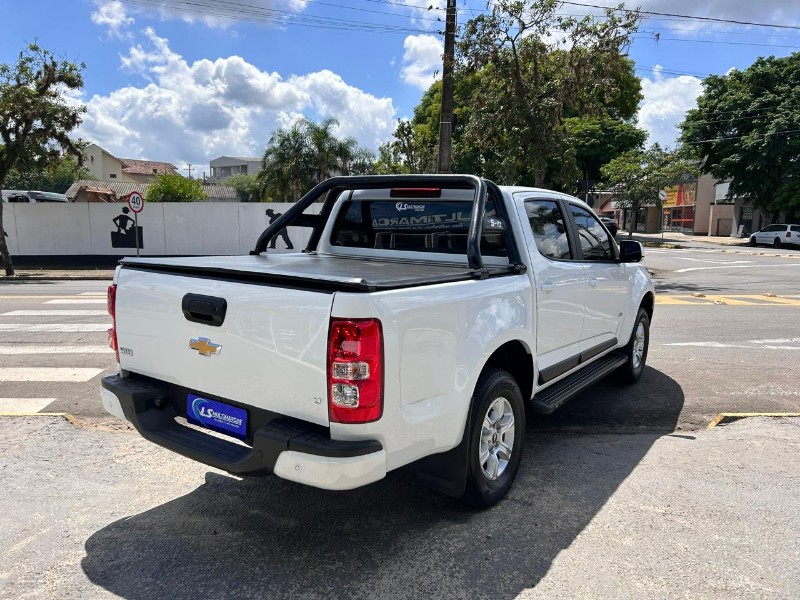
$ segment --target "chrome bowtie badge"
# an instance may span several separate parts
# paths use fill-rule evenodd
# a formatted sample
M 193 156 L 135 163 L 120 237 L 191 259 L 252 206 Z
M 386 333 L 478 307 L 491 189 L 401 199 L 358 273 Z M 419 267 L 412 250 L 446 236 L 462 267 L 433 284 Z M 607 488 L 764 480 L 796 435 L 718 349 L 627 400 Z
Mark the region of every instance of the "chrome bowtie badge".
M 195 339 L 190 339 L 189 348 L 195 350 L 200 354 L 204 356 L 218 355 L 221 351 L 222 345 L 211 342 L 209 338 L 200 337 Z

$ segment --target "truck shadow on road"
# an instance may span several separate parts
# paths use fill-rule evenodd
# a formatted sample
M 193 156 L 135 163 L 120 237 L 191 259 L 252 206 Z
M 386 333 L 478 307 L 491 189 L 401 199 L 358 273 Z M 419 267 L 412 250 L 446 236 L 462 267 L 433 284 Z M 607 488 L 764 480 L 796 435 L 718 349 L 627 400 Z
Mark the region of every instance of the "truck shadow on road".
M 649 367 L 638 386 L 623 388 L 602 384 L 575 399 L 569 409 L 549 418 L 535 418 L 528 428 L 525 453 L 519 477 L 508 498 L 495 508 L 484 512 L 468 511 L 456 501 L 418 487 L 400 474 L 363 489 L 342 493 L 325 492 L 273 478 L 242 480 L 209 472 L 203 485 L 186 495 L 142 513 L 113 522 L 87 539 L 82 567 L 91 581 L 115 594 L 128 599 L 221 597 L 298 598 L 373 598 L 511 598 L 540 583 L 560 553 L 571 546 L 661 435 L 673 433 L 683 402 L 683 392 L 676 381 Z M 636 428 L 638 419 L 655 419 L 655 424 L 642 424 L 646 432 L 635 435 L 615 435 L 613 426 L 605 433 L 566 435 L 564 429 L 616 423 Z M 607 535 L 625 535 L 624 531 L 610 531 Z

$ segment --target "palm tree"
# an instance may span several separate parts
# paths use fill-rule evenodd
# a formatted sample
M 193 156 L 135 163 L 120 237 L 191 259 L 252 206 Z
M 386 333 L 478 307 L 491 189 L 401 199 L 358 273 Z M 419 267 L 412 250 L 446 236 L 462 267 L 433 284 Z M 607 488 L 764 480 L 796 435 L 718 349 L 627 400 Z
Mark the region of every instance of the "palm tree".
M 320 183 L 329 177 L 337 170 L 340 151 L 340 140 L 334 135 L 333 130 L 339 126 L 339 121 L 332 117 L 327 117 L 317 124 L 307 119 L 303 120 L 302 125 L 305 131 L 310 158 L 315 167 L 314 183 Z
M 301 123 L 293 125 L 289 130 L 279 129 L 272 133 L 266 148 L 262 160 L 261 170 L 258 175 L 262 194 L 275 198 L 298 200 L 301 192 L 307 188 L 313 179 L 314 167 L 311 162 L 307 147 L 305 129 Z

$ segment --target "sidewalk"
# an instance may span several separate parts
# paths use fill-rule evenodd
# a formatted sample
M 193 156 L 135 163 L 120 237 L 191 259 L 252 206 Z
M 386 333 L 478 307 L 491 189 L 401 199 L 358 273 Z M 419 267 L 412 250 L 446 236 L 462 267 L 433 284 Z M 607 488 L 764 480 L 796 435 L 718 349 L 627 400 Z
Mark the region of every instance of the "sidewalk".
M 662 237 L 662 233 L 655 233 L 649 234 L 634 232 L 633 239 L 644 243 L 661 243 L 678 245 L 686 247 L 735 246 L 748 246 L 748 238 L 732 238 L 728 236 L 711 236 L 689 235 L 678 232 L 664 232 Z M 628 237 L 628 232 L 624 230 L 619 230 L 617 237 L 618 241 Z
M 13 281 L 57 280 L 112 280 L 114 273 L 114 269 L 61 269 L 25 269 L 15 270 L 15 275 L 12 277 L 5 277 L 4 271 L 0 270 L 0 283 Z

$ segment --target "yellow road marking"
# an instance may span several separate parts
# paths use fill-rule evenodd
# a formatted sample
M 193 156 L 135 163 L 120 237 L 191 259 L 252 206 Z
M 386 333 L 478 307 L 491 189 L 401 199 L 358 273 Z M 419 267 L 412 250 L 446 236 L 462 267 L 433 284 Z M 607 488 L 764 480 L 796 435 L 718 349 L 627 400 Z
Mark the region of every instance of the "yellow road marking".
M 27 412 L 8 412 L 4 413 L 0 413 L 0 418 L 5 417 L 59 417 L 65 419 L 74 425 L 78 424 L 77 420 L 71 413 L 45 413 L 41 412 L 37 413 Z
M 800 413 L 779 413 L 757 412 L 751 412 L 749 413 L 720 413 L 711 421 L 707 427 L 707 429 L 711 429 L 717 426 L 723 421 L 727 419 L 739 419 L 751 417 L 800 417 Z
M 737 306 L 749 306 L 756 305 L 759 303 L 737 300 L 738 296 L 707 295 L 706 299 L 713 303 L 715 300 L 723 302 L 728 305 Z
M 800 299 L 788 298 L 781 297 L 777 296 L 776 297 L 764 296 L 748 296 L 744 295 L 743 298 L 749 298 L 761 300 L 766 304 L 772 303 L 773 304 L 785 305 L 800 306 Z
M 800 306 L 800 296 L 788 297 L 783 296 L 779 297 L 769 297 L 761 295 L 745 295 L 741 294 L 719 295 L 707 295 L 701 298 L 685 294 L 656 295 L 656 304 L 673 305 L 717 306 L 723 303 L 730 306 Z

